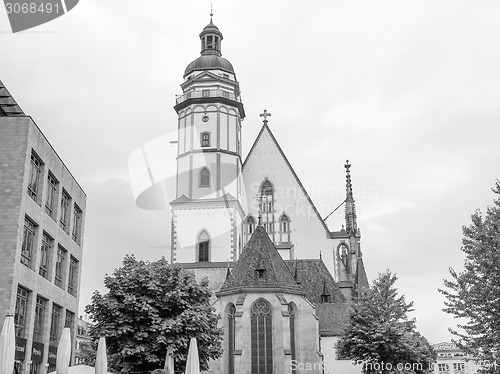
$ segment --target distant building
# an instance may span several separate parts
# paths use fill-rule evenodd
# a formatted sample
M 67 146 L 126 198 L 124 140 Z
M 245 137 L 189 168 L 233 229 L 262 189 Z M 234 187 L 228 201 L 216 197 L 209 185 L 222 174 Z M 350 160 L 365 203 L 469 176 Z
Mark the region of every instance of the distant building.
M 434 366 L 434 374 L 450 374 L 454 373 L 461 374 L 473 374 L 477 373 L 478 367 L 475 362 L 470 360 L 471 358 L 465 355 L 463 351 L 458 348 L 455 344 L 446 342 L 442 343 L 436 344 L 433 347 L 437 354 L 436 364 Z
M 91 339 L 89 333 L 90 328 L 92 325 L 91 323 L 85 320 L 80 316 L 77 322 L 76 343 L 76 350 L 80 349 L 82 343 L 90 343 Z M 83 364 L 79 358 L 75 356 L 75 365 Z
M 71 327 L 74 344 L 77 324 L 76 314 L 78 310 L 86 195 L 66 166 L 30 116 L 24 113 L 0 80 L 0 325 L 7 314 L 14 315 L 16 340 L 16 373 L 44 374 L 54 370 L 58 343 L 64 326 Z M 75 347 L 73 343 L 73 358 Z

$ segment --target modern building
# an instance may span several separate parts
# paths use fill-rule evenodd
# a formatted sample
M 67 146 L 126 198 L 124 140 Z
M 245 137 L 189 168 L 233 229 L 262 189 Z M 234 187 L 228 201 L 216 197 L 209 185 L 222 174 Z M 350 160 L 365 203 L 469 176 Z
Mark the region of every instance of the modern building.
M 54 370 L 58 344 L 62 330 L 66 325 L 72 329 L 73 355 L 79 302 L 80 274 L 82 256 L 86 195 L 69 170 L 31 117 L 23 112 L 0 80 L 0 324 L 7 315 L 14 315 L 16 340 L 16 372 L 23 373 L 43 374 Z
M 360 289 L 368 286 L 361 250 L 361 234 L 358 227 L 350 173 L 350 163 L 346 163 L 345 225 L 337 231 L 331 231 L 321 216 L 272 132 L 267 111 L 262 112 L 263 124 L 254 143 L 244 160 L 242 149 L 242 120 L 246 117 L 238 83 L 233 65 L 221 54 L 222 33 L 211 21 L 201 32 L 201 55 L 187 66 L 181 86 L 183 95 L 178 96 L 174 107 L 178 115 L 176 196 L 170 203 L 172 212 L 171 237 L 171 261 L 194 272 L 197 278 L 207 277 L 214 292 L 213 305 L 221 316 L 220 325 L 225 331 L 223 357 L 210 363 L 209 373 L 231 374 L 235 373 L 278 374 L 306 372 L 313 373 L 359 373 L 361 369 L 352 365 L 350 361 L 337 359 L 336 344 L 341 334 L 349 303 Z M 254 122 L 246 120 L 246 126 L 255 126 Z
M 437 359 L 434 368 L 434 374 L 476 374 L 479 367 L 477 363 L 468 356 L 458 347 L 454 343 L 442 342 L 444 343 L 434 344 L 433 347 L 437 355 Z

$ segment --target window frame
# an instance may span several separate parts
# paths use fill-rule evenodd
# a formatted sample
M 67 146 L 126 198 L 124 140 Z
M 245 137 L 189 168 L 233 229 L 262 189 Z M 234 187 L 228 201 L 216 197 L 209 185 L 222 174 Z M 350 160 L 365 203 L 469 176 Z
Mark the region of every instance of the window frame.
M 47 195 L 45 201 L 45 211 L 51 218 L 55 220 L 57 215 L 56 216 L 57 210 L 57 194 L 58 186 L 59 182 L 49 170 L 47 178 Z
M 49 278 L 49 268 L 51 253 L 53 246 L 54 240 L 45 232 L 43 232 L 42 237 L 42 243 L 40 249 L 40 261 L 38 274 L 47 279 Z
M 43 330 L 45 319 L 46 305 L 48 300 L 39 295 L 37 295 L 35 307 L 34 323 L 33 334 L 33 341 L 39 342 L 43 342 Z
M 205 131 L 200 133 L 200 147 L 202 148 L 206 148 L 210 147 L 211 141 L 211 134 L 209 131 Z
M 210 170 L 206 167 L 204 167 L 200 170 L 199 175 L 199 187 L 202 188 L 206 188 L 211 186 L 211 175 Z
M 74 210 L 73 219 L 72 238 L 76 243 L 80 245 L 81 243 L 82 224 L 83 220 L 83 211 L 75 202 L 73 209 Z
M 68 251 L 60 245 L 59 244 L 57 250 L 56 255 L 56 259 L 54 275 L 54 284 L 62 289 L 65 289 L 64 284 L 65 268 L 67 256 Z
M 30 171 L 28 183 L 27 193 L 34 201 L 38 203 L 39 198 L 40 182 L 40 178 L 42 171 L 43 162 L 37 154 L 32 150 L 30 160 Z
M 70 211 L 71 201 L 71 197 L 68 192 L 64 189 L 63 190 L 61 196 L 61 211 L 59 223 L 61 228 L 67 233 L 69 233 L 69 220 L 71 212 Z
M 25 217 L 23 232 L 23 238 L 21 248 L 21 253 L 20 262 L 24 265 L 31 269 L 32 262 L 33 258 L 33 249 L 36 242 L 36 228 L 37 226 L 35 222 L 34 222 L 26 216 Z
M 16 297 L 16 301 L 14 318 L 15 336 L 18 337 L 25 337 L 26 327 L 26 323 L 27 309 L 29 298 L 30 291 L 22 286 L 18 285 Z M 22 313 L 20 309 L 20 308 L 22 308 Z
M 71 255 L 70 258 L 69 270 L 68 275 L 68 285 L 67 289 L 69 294 L 75 297 L 77 296 L 78 284 L 78 274 L 79 262 L 75 257 Z

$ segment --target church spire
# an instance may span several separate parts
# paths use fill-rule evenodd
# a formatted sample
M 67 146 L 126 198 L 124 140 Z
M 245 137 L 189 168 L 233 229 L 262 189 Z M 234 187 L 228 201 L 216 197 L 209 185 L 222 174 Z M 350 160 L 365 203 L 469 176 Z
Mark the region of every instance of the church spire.
M 351 179 L 350 172 L 351 165 L 347 159 L 345 166 L 346 172 L 346 202 L 345 211 L 346 229 L 349 233 L 351 230 L 355 232 L 357 231 L 356 212 L 354 200 L 353 195 Z

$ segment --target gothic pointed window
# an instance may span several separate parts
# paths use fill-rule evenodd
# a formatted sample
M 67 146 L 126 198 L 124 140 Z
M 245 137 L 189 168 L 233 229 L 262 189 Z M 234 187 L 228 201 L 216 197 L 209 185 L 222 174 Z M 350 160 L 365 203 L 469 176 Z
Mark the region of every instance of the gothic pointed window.
M 234 356 L 235 346 L 235 321 L 236 309 L 234 304 L 230 304 L 228 314 L 228 374 L 235 374 Z
M 251 309 L 251 374 L 273 374 L 273 355 L 272 332 L 272 307 L 265 299 L 258 299 L 253 305 Z
M 254 232 L 255 228 L 255 218 L 252 216 L 248 216 L 247 220 L 246 221 L 247 229 L 247 233 L 250 235 Z
M 198 237 L 197 246 L 197 255 L 196 253 L 197 262 L 206 262 L 210 261 L 210 239 L 208 234 L 206 231 L 202 231 L 199 235 Z
M 208 168 L 205 167 L 200 171 L 199 176 L 199 187 L 210 187 L 210 172 Z
M 274 188 L 271 182 L 266 178 L 263 182 L 261 186 L 260 192 L 261 198 L 260 206 L 262 218 L 263 225 L 266 231 L 274 243 Z
M 290 218 L 284 213 L 283 213 L 280 218 L 279 220 L 280 240 L 282 243 L 285 242 L 290 242 Z

